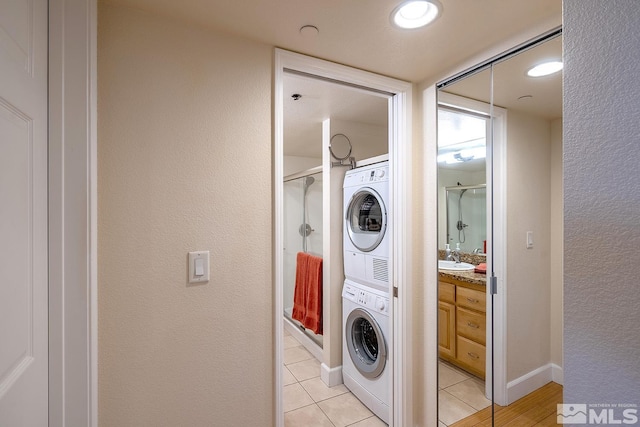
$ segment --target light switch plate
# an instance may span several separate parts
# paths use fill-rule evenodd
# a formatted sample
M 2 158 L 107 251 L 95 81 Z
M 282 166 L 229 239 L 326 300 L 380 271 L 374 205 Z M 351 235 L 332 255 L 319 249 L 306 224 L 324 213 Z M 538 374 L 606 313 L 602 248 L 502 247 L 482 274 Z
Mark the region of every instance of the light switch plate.
M 526 248 L 528 249 L 532 249 L 534 245 L 533 238 L 533 232 L 531 231 L 527 231 L 526 236 Z
M 194 252 L 189 252 L 188 257 L 188 262 L 189 266 L 188 269 L 189 275 L 188 279 L 189 283 L 195 283 L 208 282 L 210 277 L 209 272 L 209 257 L 210 259 L 209 251 L 198 251 Z M 196 268 L 196 264 L 198 264 L 199 268 Z

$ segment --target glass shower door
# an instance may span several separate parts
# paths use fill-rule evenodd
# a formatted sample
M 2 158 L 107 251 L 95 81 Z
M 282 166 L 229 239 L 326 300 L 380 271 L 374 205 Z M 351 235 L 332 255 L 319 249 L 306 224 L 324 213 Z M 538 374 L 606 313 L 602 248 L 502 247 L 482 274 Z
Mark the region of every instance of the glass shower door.
M 295 324 L 302 329 L 302 325 L 291 317 L 293 306 L 296 272 L 296 261 L 298 252 L 305 252 L 322 257 L 322 223 L 323 219 L 322 198 L 322 173 L 316 173 L 284 181 L 284 256 L 283 299 L 284 315 L 287 320 Z M 306 334 L 322 347 L 322 335 L 317 335 L 309 330 L 305 330 Z

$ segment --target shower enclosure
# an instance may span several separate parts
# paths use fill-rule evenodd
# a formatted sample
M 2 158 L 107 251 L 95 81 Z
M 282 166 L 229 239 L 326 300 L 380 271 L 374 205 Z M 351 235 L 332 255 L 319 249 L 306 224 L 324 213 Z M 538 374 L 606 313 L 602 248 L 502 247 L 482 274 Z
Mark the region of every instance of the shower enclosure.
M 486 185 L 481 185 L 446 187 L 446 193 L 447 221 L 447 241 L 453 250 L 459 242 L 462 251 L 467 252 L 477 252 L 484 253 L 484 243 L 486 239 Z
M 322 335 L 318 335 L 306 329 L 297 321 L 291 318 L 293 305 L 296 271 L 296 260 L 298 252 L 305 252 L 322 257 L 323 249 L 322 233 L 323 215 L 323 188 L 321 167 L 285 177 L 284 184 L 284 281 L 283 303 L 285 321 L 294 326 L 318 346 L 322 347 Z

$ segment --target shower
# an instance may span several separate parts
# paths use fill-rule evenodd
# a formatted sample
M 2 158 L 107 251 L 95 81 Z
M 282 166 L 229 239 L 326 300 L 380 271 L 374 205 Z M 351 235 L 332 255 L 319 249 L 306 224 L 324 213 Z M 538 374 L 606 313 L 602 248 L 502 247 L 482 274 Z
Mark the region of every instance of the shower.
M 283 238 L 283 299 L 284 319 L 289 331 L 295 334 L 307 349 L 318 358 L 322 359 L 323 336 L 308 329 L 304 329 L 300 323 L 292 318 L 296 274 L 297 268 L 297 254 L 302 251 L 319 256 L 323 254 L 323 181 L 322 168 L 318 167 L 286 176 L 284 182 L 283 217 L 284 221 Z
M 307 176 L 303 178 L 303 202 L 302 219 L 302 223 L 299 228 L 299 233 L 302 237 L 302 244 L 303 252 L 307 252 L 307 237 L 314 231 L 311 227 L 308 222 L 308 210 L 307 193 L 311 185 L 315 182 L 315 178 L 311 176 Z
M 456 243 L 463 245 L 461 249 L 471 251 L 478 248 L 483 249 L 486 236 L 486 184 L 464 185 L 457 183 L 457 185 L 445 187 L 445 212 L 446 240 L 444 243 Z
M 463 217 L 463 213 L 461 205 L 461 200 L 463 196 L 467 190 L 466 188 L 461 190 L 458 200 L 458 220 L 456 226 L 458 233 L 458 239 L 459 243 L 465 243 L 466 238 L 465 233 L 465 228 L 469 225 L 464 224 Z

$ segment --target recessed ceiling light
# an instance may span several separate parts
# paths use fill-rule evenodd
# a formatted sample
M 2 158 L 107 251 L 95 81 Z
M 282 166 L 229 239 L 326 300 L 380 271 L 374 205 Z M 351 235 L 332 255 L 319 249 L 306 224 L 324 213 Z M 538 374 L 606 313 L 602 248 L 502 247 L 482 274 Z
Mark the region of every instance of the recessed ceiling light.
M 441 7 L 437 1 L 433 0 L 409 0 L 398 5 L 391 13 L 391 22 L 396 26 L 403 29 L 413 29 L 422 27 L 427 25 L 438 17 Z
M 527 71 L 527 75 L 531 77 L 539 77 L 549 75 L 559 71 L 563 69 L 563 63 L 560 61 L 551 61 L 542 63 L 533 67 Z

